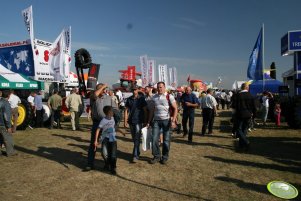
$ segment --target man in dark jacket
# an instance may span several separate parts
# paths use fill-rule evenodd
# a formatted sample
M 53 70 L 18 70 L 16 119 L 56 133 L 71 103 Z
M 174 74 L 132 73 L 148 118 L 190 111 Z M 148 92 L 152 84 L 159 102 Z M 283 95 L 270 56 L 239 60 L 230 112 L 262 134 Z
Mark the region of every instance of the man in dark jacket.
M 237 94 L 236 99 L 235 108 L 235 112 L 237 120 L 237 132 L 239 139 L 239 147 L 247 150 L 249 147 L 249 141 L 247 138 L 247 133 L 249 122 L 250 121 L 252 117 L 256 112 L 255 101 L 251 94 L 248 92 L 249 88 L 249 87 L 245 82 L 241 87 L 241 91 Z
M 2 97 L 0 100 L 0 135 L 3 137 L 6 149 L 6 154 L 8 157 L 16 154 L 16 152 L 14 150 L 14 144 L 12 134 L 11 115 L 12 117 L 11 109 L 10 105 L 8 101 L 10 93 L 8 90 L 7 91 L 3 91 L 2 96 Z

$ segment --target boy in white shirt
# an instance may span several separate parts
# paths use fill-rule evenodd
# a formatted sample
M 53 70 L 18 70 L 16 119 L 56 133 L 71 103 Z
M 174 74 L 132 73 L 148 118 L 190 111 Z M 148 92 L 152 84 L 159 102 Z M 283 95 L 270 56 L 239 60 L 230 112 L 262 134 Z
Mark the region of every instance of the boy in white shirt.
M 106 170 L 110 170 L 113 175 L 116 175 L 116 171 L 117 151 L 116 132 L 115 131 L 115 122 L 113 116 L 113 108 L 110 106 L 106 106 L 103 108 L 103 112 L 104 112 L 106 116 L 100 122 L 98 127 L 96 131 L 95 142 L 94 141 L 95 148 L 95 152 L 98 144 L 99 144 L 98 141 L 99 135 L 101 131 L 101 137 L 100 141 L 102 144 L 102 157 L 104 158 L 105 164 L 104 169 Z

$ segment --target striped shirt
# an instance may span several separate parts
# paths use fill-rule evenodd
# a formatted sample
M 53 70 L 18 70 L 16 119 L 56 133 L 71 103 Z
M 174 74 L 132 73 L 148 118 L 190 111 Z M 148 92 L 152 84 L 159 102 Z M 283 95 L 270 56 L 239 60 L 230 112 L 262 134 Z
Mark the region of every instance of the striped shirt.
M 152 98 L 152 99 L 154 103 L 155 108 L 154 113 L 154 120 L 165 120 L 170 118 L 169 109 L 169 105 L 168 101 L 166 97 L 167 96 L 167 92 L 163 93 L 165 94 L 155 94 Z M 169 97 L 170 104 L 172 104 L 176 101 L 173 95 L 170 94 Z

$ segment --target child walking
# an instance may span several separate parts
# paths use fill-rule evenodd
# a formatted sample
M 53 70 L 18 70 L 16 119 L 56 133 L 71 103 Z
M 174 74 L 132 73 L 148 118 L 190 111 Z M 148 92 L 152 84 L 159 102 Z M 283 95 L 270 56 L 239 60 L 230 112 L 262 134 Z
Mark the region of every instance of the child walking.
M 103 108 L 103 112 L 104 112 L 106 116 L 101 121 L 98 128 L 97 128 L 95 140 L 94 144 L 95 146 L 95 150 L 96 152 L 100 132 L 101 132 L 101 137 L 100 141 L 102 145 L 102 156 L 104 159 L 105 164 L 104 166 L 104 170 L 110 170 L 110 172 L 114 175 L 116 175 L 117 150 L 116 134 L 115 129 L 115 122 L 113 117 L 114 113 L 113 112 L 113 108 L 110 106 L 106 106 Z
M 279 103 L 276 103 L 275 105 L 274 112 L 275 118 L 275 122 L 277 126 L 280 126 L 281 110 L 281 108 Z

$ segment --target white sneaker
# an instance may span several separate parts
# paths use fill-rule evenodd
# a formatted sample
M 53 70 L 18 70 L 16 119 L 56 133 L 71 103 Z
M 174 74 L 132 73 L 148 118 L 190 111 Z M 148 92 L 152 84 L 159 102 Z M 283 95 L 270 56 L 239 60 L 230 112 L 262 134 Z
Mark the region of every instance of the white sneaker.
M 253 131 L 249 128 L 248 131 L 251 132 Z

